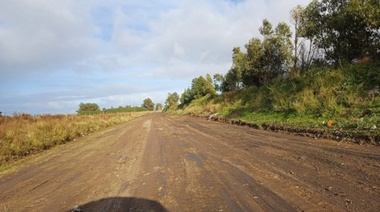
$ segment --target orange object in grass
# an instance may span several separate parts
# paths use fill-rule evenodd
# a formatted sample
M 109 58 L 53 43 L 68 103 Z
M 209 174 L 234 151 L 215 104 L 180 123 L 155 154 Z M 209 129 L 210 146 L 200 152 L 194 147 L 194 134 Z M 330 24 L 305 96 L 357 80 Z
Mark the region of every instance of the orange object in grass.
M 333 121 L 331 120 L 330 119 L 327 123 L 327 127 L 331 127 L 333 125 Z

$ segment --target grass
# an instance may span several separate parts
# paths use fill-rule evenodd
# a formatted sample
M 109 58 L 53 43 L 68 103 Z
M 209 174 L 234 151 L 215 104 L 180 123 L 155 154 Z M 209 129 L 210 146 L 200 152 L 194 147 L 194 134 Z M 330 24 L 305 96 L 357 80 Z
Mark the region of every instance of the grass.
M 302 75 L 298 75 L 291 77 L 281 77 L 261 87 L 249 87 L 241 90 L 223 93 L 213 97 L 207 96 L 193 101 L 187 106 L 174 112 L 181 115 L 206 115 L 216 113 L 223 118 L 237 119 L 259 125 L 266 124 L 275 124 L 290 127 L 306 129 L 315 128 L 326 128 L 332 131 L 340 131 L 376 135 L 380 135 L 380 96 L 370 96 L 367 92 L 377 85 L 379 86 L 380 78 L 380 64 L 366 64 L 364 65 L 351 65 L 340 69 L 320 68 L 315 68 Z M 334 123 L 331 127 L 326 126 L 329 119 Z
M 142 115 L 146 114 L 146 112 L 134 113 L 111 114 L 89 115 L 80 116 L 74 115 L 39 115 L 35 116 L 27 114 L 15 114 L 12 116 L 0 116 L 0 166 L 6 165 L 26 156 L 67 142 L 73 141 L 79 137 L 84 136 L 107 127 L 131 120 Z
M 90 111 L 80 111 L 79 110 L 78 115 L 98 115 L 103 114 L 120 113 L 125 113 L 136 112 L 140 112 L 149 111 L 145 108 L 143 107 L 139 107 L 133 106 L 135 107 L 129 106 L 127 106 L 125 107 L 120 106 L 116 108 L 110 107 L 112 108 L 103 108 L 102 110 Z

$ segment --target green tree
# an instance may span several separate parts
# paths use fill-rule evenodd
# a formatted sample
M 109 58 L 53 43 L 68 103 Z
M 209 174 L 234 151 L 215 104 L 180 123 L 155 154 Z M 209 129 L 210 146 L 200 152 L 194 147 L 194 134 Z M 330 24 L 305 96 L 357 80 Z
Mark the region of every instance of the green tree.
M 143 102 L 142 107 L 147 109 L 148 110 L 153 111 L 154 109 L 155 104 L 153 102 L 150 98 L 147 98 L 143 100 Z
M 185 89 L 183 93 L 181 95 L 180 99 L 181 105 L 187 105 L 193 100 L 193 96 L 190 88 L 186 88 L 188 89 Z
M 220 85 L 214 84 L 216 83 L 208 73 L 206 77 L 200 76 L 197 78 L 193 78 L 191 88 L 189 88 L 185 89 L 180 98 L 181 105 L 189 105 L 192 100 L 197 99 L 203 97 L 207 95 L 214 96 L 216 93 L 216 88 Z M 217 75 L 217 77 L 221 77 L 221 75 Z M 221 78 L 218 79 L 221 80 Z
M 293 71 L 296 72 L 298 68 L 297 67 L 300 55 L 299 54 L 299 50 L 301 47 L 300 43 L 299 45 L 300 32 L 299 34 L 300 28 L 300 26 L 302 18 L 301 19 L 304 8 L 300 5 L 297 5 L 296 7 L 292 9 L 290 13 L 291 19 L 292 24 L 294 24 L 294 33 L 295 31 L 294 40 L 294 56 Z
M 263 66 L 264 70 L 263 84 L 265 84 L 271 80 L 286 73 L 291 65 L 292 59 L 292 53 L 293 45 L 291 39 L 292 34 L 290 28 L 287 24 L 283 23 L 279 23 L 275 28 L 274 33 L 268 35 L 262 34 L 264 35 L 263 46 L 264 56 L 263 60 L 264 62 Z
M 206 95 L 209 94 L 212 96 L 214 96 L 216 94 L 216 90 L 214 86 L 214 82 L 213 79 L 210 74 L 206 74 L 206 85 L 205 83 L 206 87 L 205 89 L 206 91 Z
M 261 76 L 263 75 L 263 71 L 262 66 L 263 68 L 263 62 L 262 57 L 263 59 L 264 53 L 262 49 L 262 44 L 261 40 L 257 38 L 254 38 L 249 41 L 249 43 L 245 45 L 245 47 L 247 51 L 246 58 L 247 56 L 247 64 L 245 69 L 243 69 L 242 76 L 242 82 L 245 87 L 254 86 L 260 86 L 261 84 Z
M 273 30 L 271 23 L 265 19 L 261 28 L 260 31 L 264 38 L 262 42 L 259 38 L 253 38 L 245 46 L 247 50 L 245 66 L 242 70 L 242 82 L 245 87 L 252 86 L 260 86 L 264 85 L 275 78 L 284 75 L 288 71 L 292 61 L 292 50 L 293 46 L 291 40 L 291 35 L 290 27 L 284 23 L 279 23 L 275 29 Z M 228 77 L 226 76 L 226 82 Z
M 163 105 L 161 103 L 157 103 L 156 106 L 155 110 L 158 111 L 164 110 L 163 109 Z
M 233 54 L 232 58 L 233 62 L 232 66 L 224 78 L 224 82 L 222 84 L 221 89 L 224 91 L 229 91 L 236 90 L 242 88 L 242 74 L 245 69 L 246 69 L 247 63 L 247 59 L 246 54 L 242 53 L 239 47 L 235 47 L 234 49 L 233 47 Z
M 175 93 L 168 93 L 168 96 L 165 102 L 165 107 L 168 108 L 176 108 L 178 106 L 179 96 L 177 92 L 173 92 Z
M 376 0 L 320 0 L 322 1 L 313 0 L 305 9 L 302 16 L 301 27 L 302 36 L 312 39 L 314 44 L 324 52 L 324 58 L 328 63 L 336 66 L 344 62 L 351 63 L 356 59 L 368 56 L 378 59 L 380 53 L 378 50 L 380 46 L 380 23 L 379 19 L 380 15 L 380 1 Z
M 218 74 L 214 74 L 213 79 L 213 84 L 216 91 L 223 91 L 223 82 L 225 81 L 225 77 L 221 74 L 217 73 Z
M 213 81 L 210 75 L 208 73 L 205 78 L 202 76 L 201 76 L 192 80 L 191 93 L 191 97 L 192 95 L 193 99 L 197 99 L 207 95 L 207 94 L 214 95 L 216 94 L 216 91 L 213 85 Z
M 99 105 L 95 103 L 81 103 L 79 104 L 79 108 L 76 112 L 79 114 L 92 114 L 100 111 Z
M 313 42 L 313 37 L 305 37 L 303 31 L 303 21 L 305 21 L 304 16 L 305 12 L 305 8 L 300 5 L 298 5 L 290 11 L 290 18 L 291 22 L 294 26 L 294 33 L 295 31 L 294 40 L 294 51 L 293 60 L 294 58 L 292 73 L 294 74 L 299 72 L 304 73 L 311 67 L 314 57 L 316 48 Z

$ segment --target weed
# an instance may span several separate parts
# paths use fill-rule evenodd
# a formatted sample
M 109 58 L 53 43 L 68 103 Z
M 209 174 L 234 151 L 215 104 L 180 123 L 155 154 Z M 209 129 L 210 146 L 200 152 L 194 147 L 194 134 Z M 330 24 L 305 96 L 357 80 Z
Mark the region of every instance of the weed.
M 279 77 L 266 85 L 261 87 L 248 87 L 240 90 L 223 93 L 212 98 L 208 96 L 194 100 L 185 108 L 181 109 L 177 114 L 181 114 L 200 115 L 217 111 L 219 116 L 238 119 L 259 124 L 269 124 L 274 123 L 292 126 L 298 128 L 324 128 L 332 130 L 349 130 L 362 131 L 365 133 L 376 134 L 380 132 L 380 96 L 369 97 L 367 92 L 376 86 L 380 86 L 380 73 L 378 64 L 370 64 L 368 65 L 351 65 L 335 70 L 327 68 L 315 68 L 302 75 L 298 75 L 291 77 Z M 333 123 L 329 128 L 327 124 L 330 119 Z
M 33 153 L 41 151 L 73 140 L 78 137 L 103 129 L 110 126 L 124 122 L 145 114 L 147 112 L 140 112 L 138 113 L 102 114 L 98 115 L 83 115 L 79 116 L 75 115 L 41 115 L 33 116 L 29 114 L 15 114 L 12 116 L 0 116 L 0 166 L 9 163 Z

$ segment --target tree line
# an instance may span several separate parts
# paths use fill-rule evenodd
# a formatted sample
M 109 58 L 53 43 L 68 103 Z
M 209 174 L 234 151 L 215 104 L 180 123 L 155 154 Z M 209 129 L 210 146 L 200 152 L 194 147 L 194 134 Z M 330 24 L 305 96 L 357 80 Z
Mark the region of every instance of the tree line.
M 127 105 L 126 107 L 120 106 L 116 108 L 113 107 L 109 108 L 103 108 L 101 111 L 99 105 L 95 103 L 80 103 L 79 106 L 78 110 L 76 111 L 78 115 L 89 115 L 103 113 L 113 113 L 132 112 L 149 111 L 153 111 L 154 109 L 159 111 L 163 109 L 163 105 L 160 103 L 155 104 L 150 98 L 145 98 L 147 99 L 144 99 L 142 104 L 140 107 L 136 106 L 131 106 Z
M 291 22 L 293 26 L 294 36 L 292 34 L 291 27 L 284 22 L 279 23 L 274 27 L 266 18 L 262 22 L 262 26 L 258 29 L 263 38 L 252 38 L 245 46 L 243 51 L 239 46 L 232 49 L 232 65 L 225 75 L 215 74 L 212 79 L 207 73 L 206 77 L 201 76 L 193 79 L 191 87 L 184 90 L 181 96 L 176 93 L 169 93 L 165 105 L 165 109 L 187 105 L 193 100 L 207 95 L 214 96 L 217 91 L 228 92 L 251 87 L 261 87 L 280 77 L 284 78 L 304 74 L 313 68 L 320 67 L 329 67 L 336 68 L 359 63 L 379 63 L 380 59 L 380 0 L 314 0 L 305 7 L 299 5 L 290 11 Z

